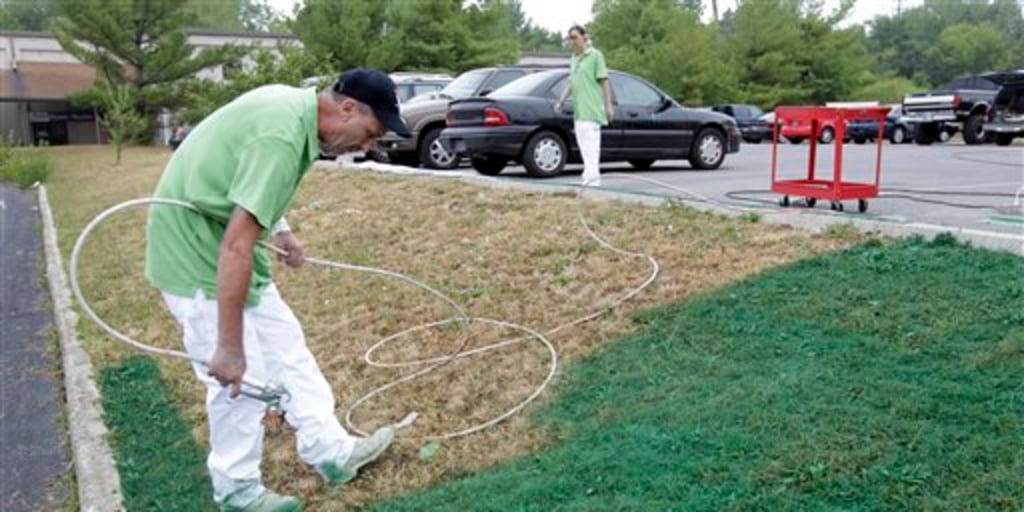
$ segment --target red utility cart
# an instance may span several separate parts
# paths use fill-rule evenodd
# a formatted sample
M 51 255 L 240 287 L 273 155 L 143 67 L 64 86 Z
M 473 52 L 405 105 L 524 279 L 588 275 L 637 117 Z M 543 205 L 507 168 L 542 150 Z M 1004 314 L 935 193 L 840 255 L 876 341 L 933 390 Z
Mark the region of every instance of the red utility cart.
M 858 199 L 858 212 L 866 212 L 868 204 L 867 199 L 877 197 L 879 190 L 881 159 L 885 120 L 890 108 L 885 106 L 853 107 L 798 107 L 779 107 L 775 110 L 776 120 L 773 130 L 772 173 L 772 192 L 785 194 L 780 202 L 781 206 L 790 206 L 790 196 L 805 197 L 808 206 L 813 207 L 818 199 L 831 201 L 832 210 L 843 211 L 842 199 Z M 877 150 L 873 183 L 843 181 L 843 146 L 847 122 L 853 120 L 873 120 L 878 122 Z M 810 125 L 810 150 L 806 179 L 780 179 L 777 166 L 778 143 L 780 127 L 792 124 Z M 820 132 L 824 126 L 831 126 L 834 130 L 835 153 L 832 179 L 820 179 L 816 177 L 816 159 Z

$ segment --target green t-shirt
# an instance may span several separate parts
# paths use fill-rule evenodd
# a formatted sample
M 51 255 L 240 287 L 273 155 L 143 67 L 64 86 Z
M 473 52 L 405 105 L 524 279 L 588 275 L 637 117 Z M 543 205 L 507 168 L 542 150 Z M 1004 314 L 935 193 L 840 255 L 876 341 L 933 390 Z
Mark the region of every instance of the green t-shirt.
M 606 113 L 604 107 L 604 100 L 600 80 L 607 79 L 608 75 L 606 64 L 602 53 L 594 48 L 588 48 L 580 55 L 573 53 L 570 64 L 570 84 L 574 107 L 574 120 L 591 121 L 604 125 L 608 124 Z
M 291 201 L 301 178 L 319 153 L 316 89 L 301 89 L 279 85 L 271 85 L 252 90 L 219 109 L 196 126 L 171 157 L 156 189 L 154 196 L 188 201 L 206 214 L 200 214 L 179 206 L 152 205 L 148 214 L 145 275 L 152 285 L 169 294 L 190 297 L 201 288 L 209 298 L 216 297 L 217 266 L 219 251 L 228 220 L 236 205 L 250 212 L 264 229 L 269 230 L 284 213 Z M 258 304 L 260 294 L 271 282 L 271 261 L 264 249 L 257 247 L 253 257 L 253 273 L 246 303 L 251 306 Z

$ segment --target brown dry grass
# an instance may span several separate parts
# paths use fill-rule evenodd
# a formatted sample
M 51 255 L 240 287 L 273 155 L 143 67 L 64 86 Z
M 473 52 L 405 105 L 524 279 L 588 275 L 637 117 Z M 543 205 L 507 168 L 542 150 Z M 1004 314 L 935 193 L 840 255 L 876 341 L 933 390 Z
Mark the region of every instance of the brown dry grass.
M 405 272 L 447 292 L 473 315 L 505 320 L 544 331 L 579 317 L 641 282 L 649 272 L 646 262 L 603 251 L 576 224 L 574 194 L 540 194 L 480 187 L 447 180 L 314 170 L 305 178 L 288 218 L 310 255 Z M 528 342 L 455 363 L 375 399 L 356 413 L 355 420 L 365 431 L 417 409 L 422 417 L 383 461 L 341 492 L 324 492 L 316 475 L 296 458 L 290 432 L 268 435 L 264 468 L 270 487 L 306 497 L 309 510 L 336 510 L 373 501 L 483 468 L 548 443 L 551 436 L 526 418 L 534 407 L 493 429 L 446 443 L 429 462 L 417 458 L 422 436 L 463 428 L 498 414 L 528 395 L 546 373 L 547 353 L 536 343 Z M 702 213 L 684 207 L 646 207 L 614 202 L 587 201 L 586 212 L 597 232 L 620 247 L 652 254 L 663 266 L 659 279 L 639 297 L 600 319 L 553 336 L 563 363 L 571 363 L 630 330 L 634 314 L 642 308 L 683 299 L 780 264 L 838 248 L 850 242 L 785 228 Z M 299 270 L 276 268 L 276 283 L 302 322 L 310 345 L 337 396 L 339 418 L 354 399 L 408 371 L 368 369 L 360 355 L 379 339 L 409 327 L 452 315 L 441 303 L 421 291 L 381 277 L 310 267 Z M 82 285 L 97 310 L 112 324 L 154 345 L 178 349 L 180 333 L 155 292 L 142 280 L 143 211 L 126 214 L 101 230 L 86 251 Z M 65 255 L 86 222 L 101 210 L 122 200 L 149 195 L 169 154 L 160 148 L 129 149 L 120 168 L 111 166 L 109 148 L 55 148 L 57 167 L 50 189 Z M 182 362 L 163 362 L 175 398 L 200 443 L 207 443 L 201 389 Z M 408 337 L 381 351 L 378 358 L 389 361 L 439 355 L 451 350 L 458 338 L 450 331 L 439 330 Z M 82 323 L 87 349 L 101 365 L 133 353 Z M 480 328 L 473 344 L 483 344 L 510 335 L 495 328 Z

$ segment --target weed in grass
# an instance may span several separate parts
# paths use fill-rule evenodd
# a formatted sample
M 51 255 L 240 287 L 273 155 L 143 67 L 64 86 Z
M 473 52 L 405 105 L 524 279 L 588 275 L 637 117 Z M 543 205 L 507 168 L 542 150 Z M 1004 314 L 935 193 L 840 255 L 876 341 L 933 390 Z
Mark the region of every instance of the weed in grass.
M 762 218 L 760 214 L 752 212 L 747 212 L 742 214 L 738 217 L 741 221 L 749 223 L 757 223 L 761 222 Z
M 856 241 L 862 236 L 858 229 L 851 223 L 834 223 L 827 226 L 823 231 L 824 236 L 835 239 L 845 241 Z

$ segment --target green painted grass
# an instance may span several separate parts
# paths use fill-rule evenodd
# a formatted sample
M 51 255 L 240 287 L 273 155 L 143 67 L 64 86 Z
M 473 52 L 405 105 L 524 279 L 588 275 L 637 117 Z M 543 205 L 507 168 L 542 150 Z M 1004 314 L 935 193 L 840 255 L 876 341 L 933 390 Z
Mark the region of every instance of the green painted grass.
M 205 465 L 205 455 L 192 436 L 190 430 L 169 398 L 159 367 L 150 357 L 135 356 L 103 368 L 100 380 L 106 422 L 111 431 L 112 442 L 127 510 L 134 512 L 147 511 L 199 511 L 212 510 L 212 491 Z
M 911 241 L 885 246 L 873 243 L 773 270 L 704 297 L 644 314 L 639 332 L 567 370 L 556 397 L 538 418 L 556 427 L 562 439 L 548 450 L 373 508 L 377 510 L 738 510 L 1024 510 L 1024 258 L 966 248 L 941 235 L 935 242 Z

